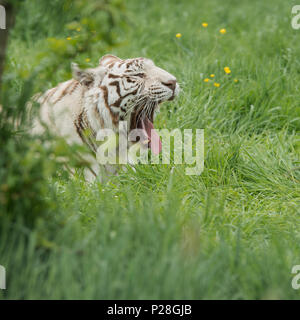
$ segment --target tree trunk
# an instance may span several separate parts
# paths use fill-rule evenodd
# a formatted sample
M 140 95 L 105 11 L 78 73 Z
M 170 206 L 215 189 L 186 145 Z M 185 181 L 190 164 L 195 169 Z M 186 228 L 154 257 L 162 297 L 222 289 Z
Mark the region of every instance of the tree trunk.
M 15 18 L 15 14 L 14 5 L 5 0 L 0 0 L 0 5 L 4 7 L 5 8 L 6 18 L 6 28 L 4 29 L 0 29 L 0 89 L 1 87 L 1 83 L 4 67 L 5 58 L 9 32 L 12 28 L 14 24 Z

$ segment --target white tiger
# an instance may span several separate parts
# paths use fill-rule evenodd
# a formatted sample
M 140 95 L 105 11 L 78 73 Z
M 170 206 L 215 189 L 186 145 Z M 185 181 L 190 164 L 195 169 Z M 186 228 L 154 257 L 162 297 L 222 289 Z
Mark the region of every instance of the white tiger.
M 127 127 L 129 131 L 136 128 L 143 128 L 148 134 L 153 128 L 154 114 L 161 102 L 174 99 L 179 94 L 179 86 L 174 76 L 162 69 L 154 65 L 152 61 L 146 58 L 122 59 L 112 55 L 106 55 L 101 58 L 97 67 L 84 70 L 80 69 L 77 64 L 72 63 L 73 79 L 60 84 L 44 93 L 38 100 L 41 106 L 40 113 L 40 120 L 48 126 L 52 132 L 65 138 L 67 142 L 72 143 L 87 144 L 94 154 L 96 153 L 95 139 L 98 131 L 104 128 L 110 128 L 117 132 L 119 121 L 127 121 Z M 95 159 L 88 159 L 93 163 L 91 171 L 92 175 L 97 176 L 99 172 L 99 167 Z M 34 133 L 40 132 L 43 128 L 39 121 L 35 121 Z M 90 130 L 92 139 L 83 133 L 86 129 Z

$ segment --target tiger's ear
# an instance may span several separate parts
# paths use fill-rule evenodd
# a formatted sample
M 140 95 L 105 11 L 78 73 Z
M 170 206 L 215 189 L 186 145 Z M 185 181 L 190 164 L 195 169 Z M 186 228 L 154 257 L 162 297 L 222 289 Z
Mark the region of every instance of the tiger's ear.
M 112 63 L 117 62 L 122 62 L 123 60 L 113 55 L 107 54 L 108 55 L 104 55 L 99 61 L 99 65 L 106 67 Z
M 71 67 L 73 76 L 74 79 L 78 81 L 82 84 L 88 86 L 90 86 L 93 82 L 95 78 L 95 74 L 90 70 L 89 69 L 83 70 L 79 68 L 78 64 L 74 63 L 71 63 Z

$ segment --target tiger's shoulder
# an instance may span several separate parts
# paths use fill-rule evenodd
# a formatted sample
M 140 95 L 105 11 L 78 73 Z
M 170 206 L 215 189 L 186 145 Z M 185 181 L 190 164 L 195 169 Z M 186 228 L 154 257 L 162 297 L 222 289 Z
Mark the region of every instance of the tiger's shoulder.
M 84 104 L 84 95 L 85 91 L 83 86 L 75 79 L 73 79 L 60 83 L 55 87 L 48 90 L 44 93 L 40 93 L 35 95 L 32 100 L 37 102 L 40 104 L 39 115 L 38 119 L 35 119 L 32 133 L 39 133 L 44 130 L 42 123 L 48 127 L 54 133 L 63 136 L 69 137 L 77 134 L 74 130 L 74 123 L 82 111 Z
M 60 83 L 55 87 L 48 90 L 43 94 L 39 96 L 37 101 L 42 105 L 46 104 L 47 103 L 53 105 L 55 105 L 64 99 L 69 96 L 72 97 L 74 94 L 77 95 L 79 90 L 81 94 L 83 90 L 83 89 L 79 82 L 74 79 L 73 79 Z

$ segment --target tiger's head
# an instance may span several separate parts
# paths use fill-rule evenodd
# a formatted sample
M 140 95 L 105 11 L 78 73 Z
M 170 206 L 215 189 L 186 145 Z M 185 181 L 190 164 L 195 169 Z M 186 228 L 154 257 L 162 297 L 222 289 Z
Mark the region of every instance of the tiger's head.
M 116 126 L 120 120 L 127 121 L 129 130 L 138 129 L 144 129 L 150 139 L 150 133 L 153 128 L 153 124 L 155 112 L 158 108 L 159 104 L 165 101 L 172 100 L 179 94 L 179 86 L 175 77 L 166 71 L 156 66 L 152 60 L 145 58 L 121 59 L 112 55 L 106 55 L 100 59 L 98 67 L 84 70 L 79 69 L 76 64 L 72 64 L 73 73 L 73 77 L 81 83 L 93 96 L 97 96 L 97 103 L 99 111 L 109 111 L 112 120 L 111 124 Z

